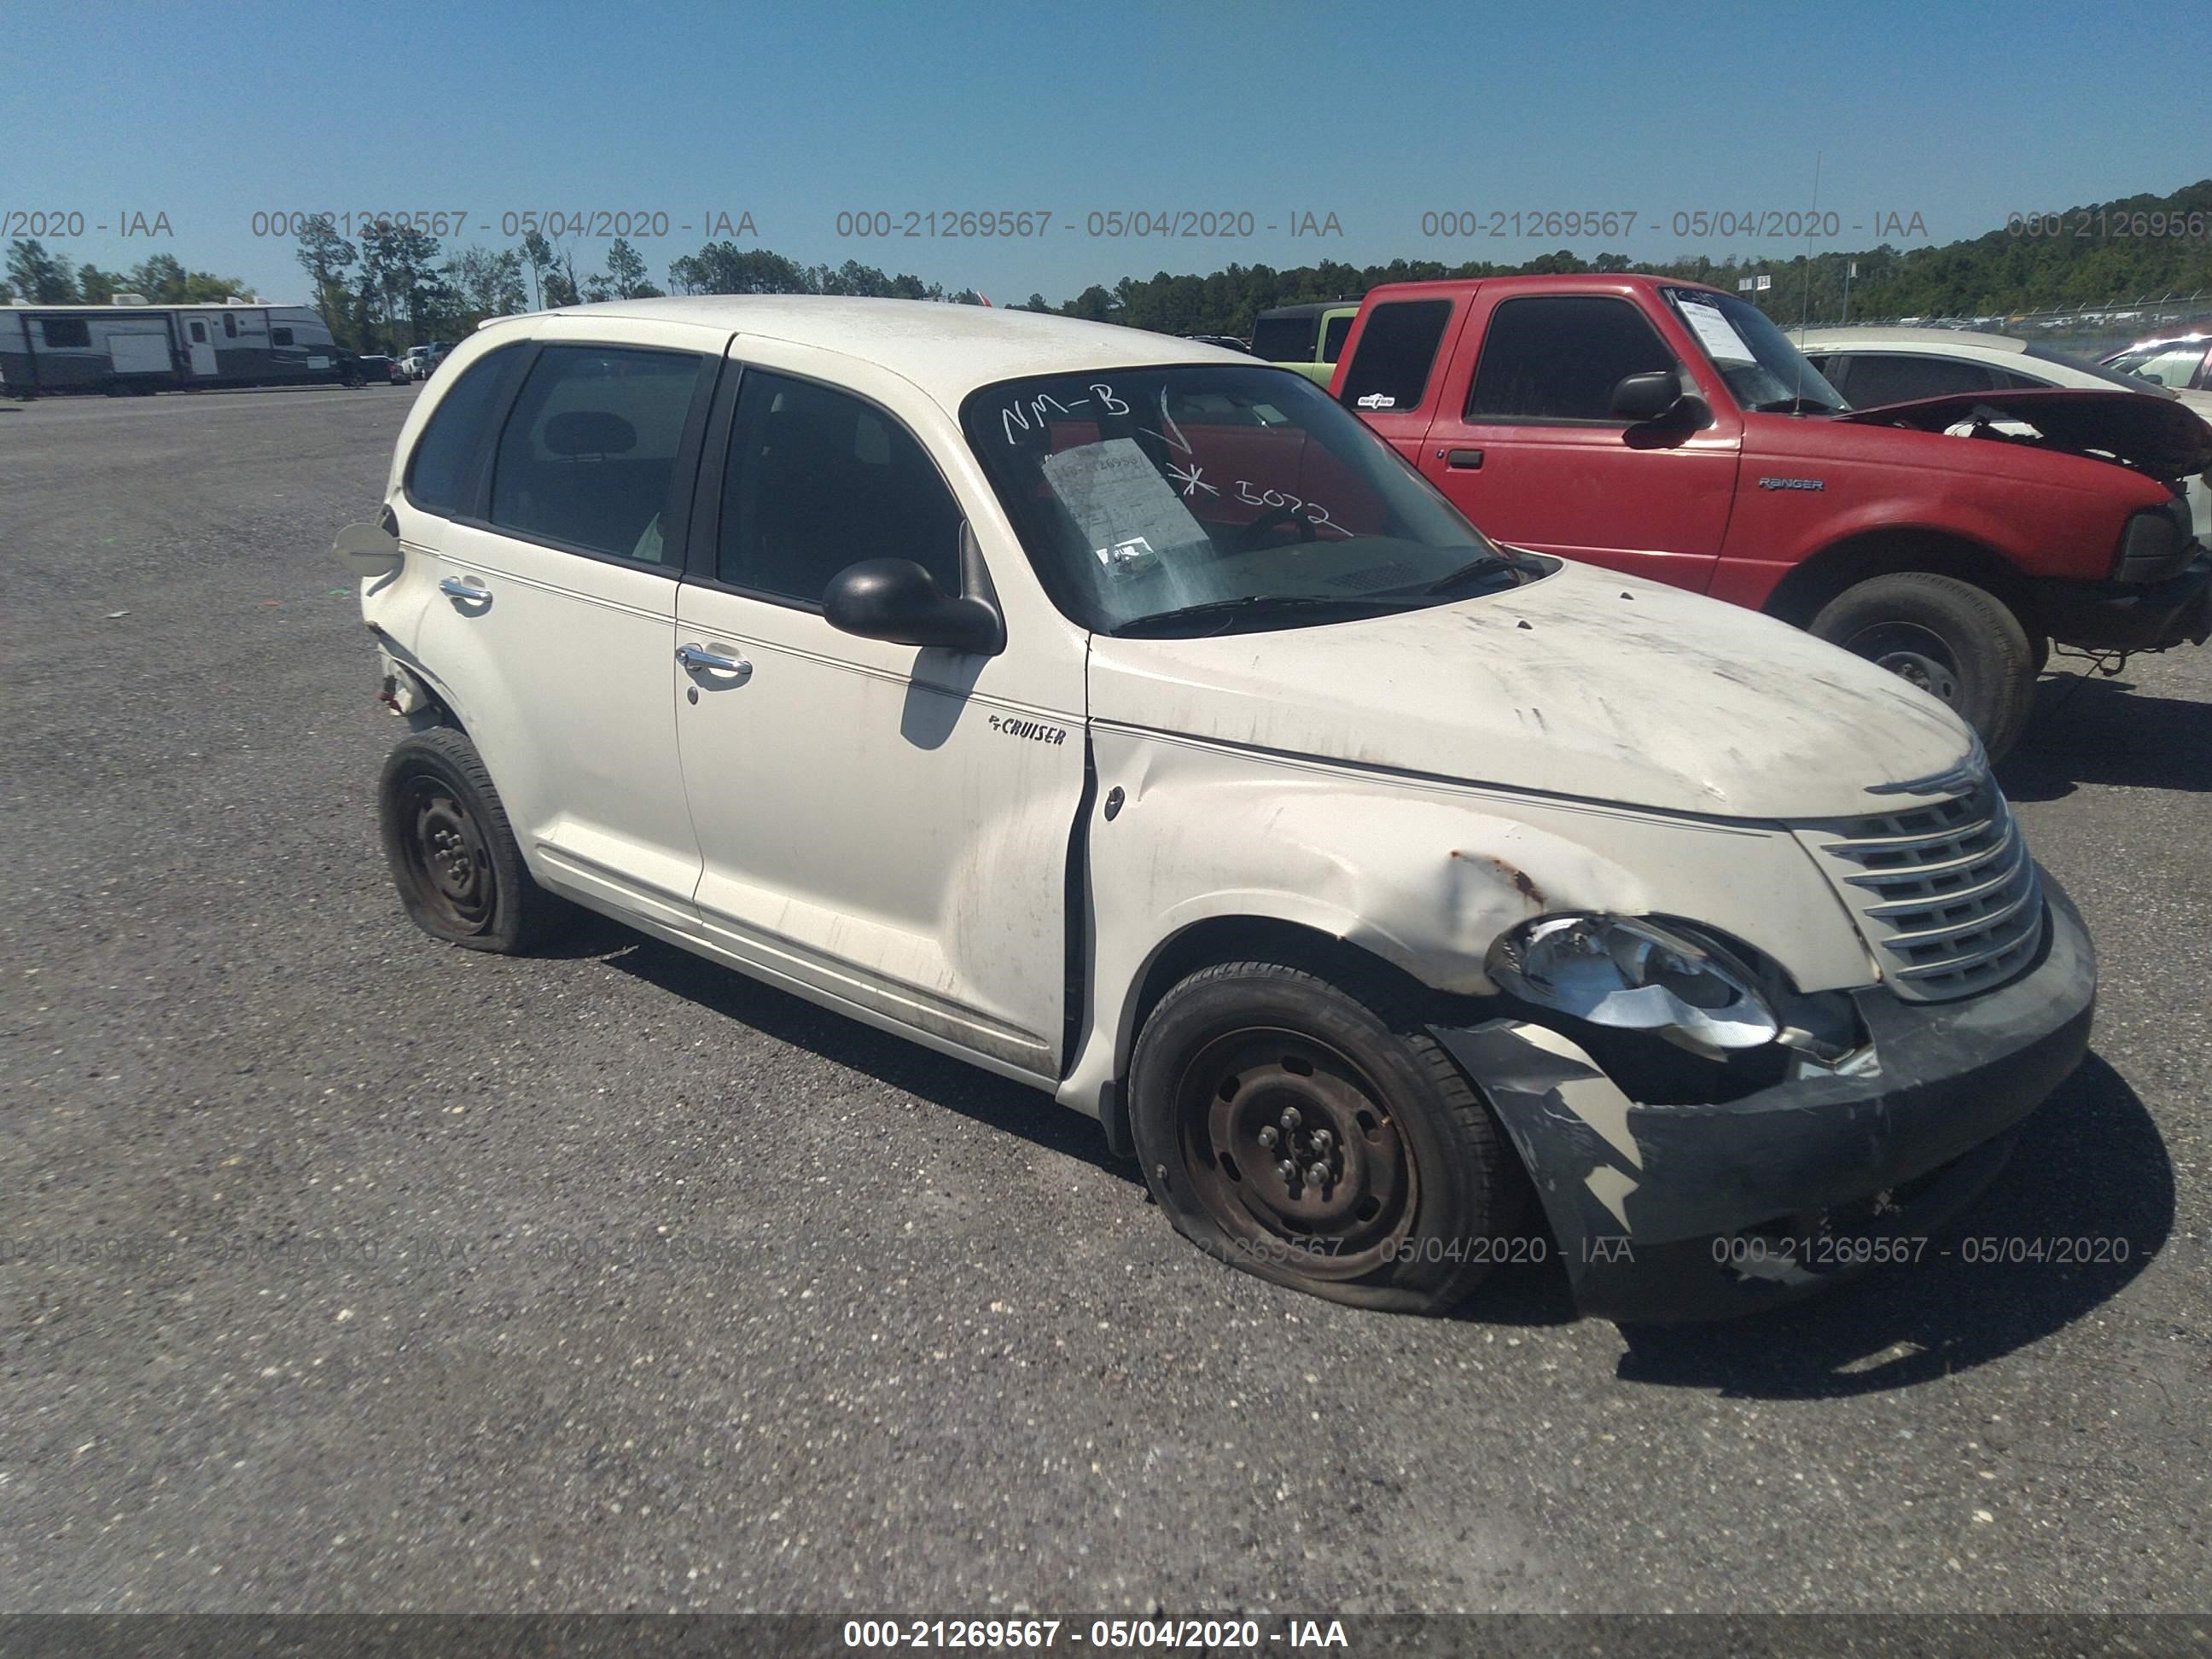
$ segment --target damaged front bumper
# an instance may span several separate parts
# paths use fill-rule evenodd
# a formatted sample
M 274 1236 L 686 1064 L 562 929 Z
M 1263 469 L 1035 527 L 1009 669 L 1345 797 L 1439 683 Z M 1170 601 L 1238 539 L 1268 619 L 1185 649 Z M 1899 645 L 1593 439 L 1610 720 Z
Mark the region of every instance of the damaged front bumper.
M 2181 571 L 2161 580 L 2145 582 L 2046 580 L 2035 584 L 2035 605 L 2047 632 L 2059 643 L 2090 649 L 2134 651 L 2159 650 L 2185 642 L 2202 644 L 2212 635 L 2212 553 L 2200 550 Z
M 1810 1073 L 1720 1104 L 1653 1105 L 1636 1102 L 1571 1036 L 1514 1018 L 1433 1032 L 1489 1098 L 1534 1181 L 1582 1311 L 1626 1322 L 1661 1322 L 1734 1316 L 1798 1298 L 1877 1264 L 1919 1259 L 1918 1240 L 1972 1200 L 2001 1168 L 2019 1124 L 2075 1067 L 2087 1051 L 2096 977 L 2092 947 L 2076 911 L 2046 875 L 2049 924 L 2038 963 L 2005 986 L 1958 1002 L 1909 1004 L 1876 986 L 1853 994 L 1874 1048 L 1874 1067 Z

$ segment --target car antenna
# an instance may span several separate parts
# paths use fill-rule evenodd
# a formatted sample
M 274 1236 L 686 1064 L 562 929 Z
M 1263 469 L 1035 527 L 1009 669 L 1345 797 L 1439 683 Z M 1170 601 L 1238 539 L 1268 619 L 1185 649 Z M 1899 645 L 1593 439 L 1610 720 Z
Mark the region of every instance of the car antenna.
M 1802 312 L 1798 344 L 1800 365 L 1798 369 L 1793 412 L 1802 415 L 1803 402 L 1803 374 L 1809 365 L 1802 350 L 1809 330 L 1814 263 L 1814 240 L 1818 223 L 1817 200 L 1822 153 L 1816 151 L 1808 238 Z

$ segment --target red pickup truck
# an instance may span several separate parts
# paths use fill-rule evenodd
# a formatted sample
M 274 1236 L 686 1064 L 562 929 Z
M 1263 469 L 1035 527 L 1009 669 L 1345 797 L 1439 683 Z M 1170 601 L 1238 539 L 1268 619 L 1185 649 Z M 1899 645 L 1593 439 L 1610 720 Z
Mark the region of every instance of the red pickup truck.
M 2179 481 L 2212 466 L 2212 427 L 2176 403 L 2122 391 L 1996 390 L 1854 411 L 1759 310 L 1731 295 L 1698 284 L 1642 275 L 1491 278 L 1382 286 L 1366 295 L 1331 388 L 1493 539 L 1649 577 L 1771 613 L 1893 669 L 1953 705 L 1999 755 L 2020 735 L 2051 642 L 2120 652 L 2162 648 L 2212 635 L 2212 555 L 2195 543 Z

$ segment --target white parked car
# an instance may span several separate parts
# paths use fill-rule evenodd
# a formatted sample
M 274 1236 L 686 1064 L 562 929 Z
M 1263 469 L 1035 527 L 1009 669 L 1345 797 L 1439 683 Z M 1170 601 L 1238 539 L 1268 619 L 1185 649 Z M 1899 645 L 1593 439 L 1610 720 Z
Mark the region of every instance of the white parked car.
M 490 323 L 459 348 L 404 422 L 380 520 L 342 535 L 381 655 L 381 699 L 406 723 L 380 782 L 383 840 L 406 910 L 434 938 L 495 952 L 532 949 L 581 907 L 1048 1093 L 1102 1121 L 1182 1231 L 1224 1261 L 1347 1304 L 1431 1313 L 1451 1306 L 1497 1262 L 1561 1254 L 1584 1310 L 1637 1320 L 1746 1311 L 1893 1259 L 1988 1182 L 2020 1122 L 2085 1053 L 2094 967 L 2076 914 L 2033 861 L 1966 726 L 1899 678 L 1765 617 L 1604 570 L 1492 547 L 1350 413 L 1301 376 L 1219 349 L 1064 318 L 913 302 L 765 296 L 620 302 Z M 720 1111 L 789 1113 L 792 1103 L 730 1099 Z
M 2212 420 L 2212 390 L 2178 390 L 2057 349 L 2011 337 L 1963 330 L 1873 326 L 1828 328 L 1793 332 L 1791 337 L 1826 380 L 1856 408 L 1982 391 L 2053 387 L 2106 392 L 2121 389 L 2179 400 L 2203 417 Z M 2212 544 L 2212 486 L 2199 477 L 2187 489 L 2197 538 Z

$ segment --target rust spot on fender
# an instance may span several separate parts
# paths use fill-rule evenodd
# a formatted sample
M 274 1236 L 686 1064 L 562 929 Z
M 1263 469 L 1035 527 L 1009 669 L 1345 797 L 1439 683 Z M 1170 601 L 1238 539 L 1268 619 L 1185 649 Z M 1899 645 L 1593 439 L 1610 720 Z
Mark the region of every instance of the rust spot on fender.
M 1455 848 L 1449 854 L 1450 858 L 1487 865 L 1509 882 L 1532 907 L 1540 909 L 1546 902 L 1544 892 L 1525 872 L 1503 860 L 1490 854 L 1471 854 Z

